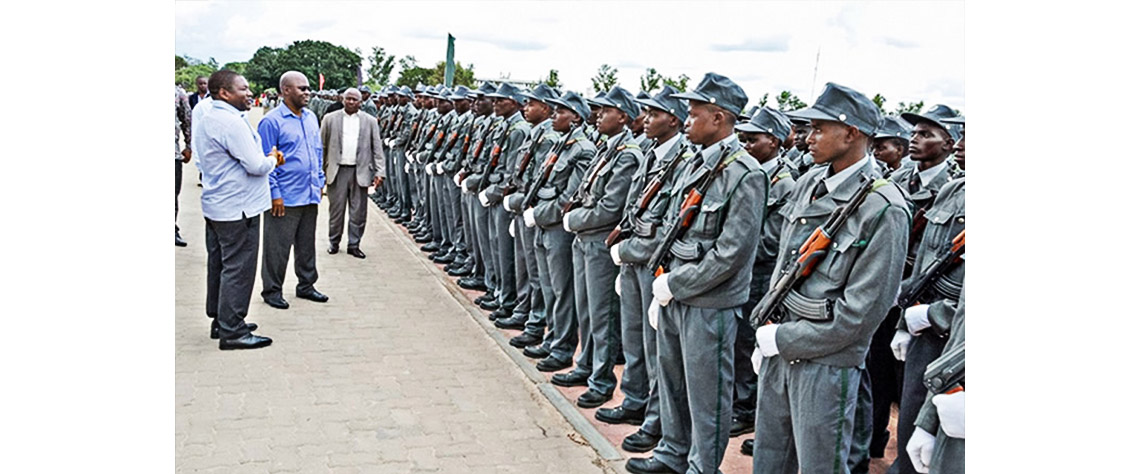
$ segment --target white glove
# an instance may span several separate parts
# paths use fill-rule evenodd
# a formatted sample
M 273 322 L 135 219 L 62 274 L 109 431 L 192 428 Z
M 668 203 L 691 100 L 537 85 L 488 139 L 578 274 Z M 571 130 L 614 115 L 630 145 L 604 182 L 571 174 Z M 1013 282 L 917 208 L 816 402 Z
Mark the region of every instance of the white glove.
M 392 148 L 394 145 L 394 139 L 387 139 L 385 142 L 385 143 L 388 148 Z
M 756 334 L 757 348 L 763 357 L 777 356 L 779 352 L 776 341 L 776 334 L 779 324 L 766 324 L 757 329 Z
M 758 347 L 754 349 L 751 357 L 751 361 L 753 370 L 758 376 L 764 357 L 761 352 L 761 351 Z
M 483 207 L 487 207 L 490 205 L 489 200 L 489 199 L 486 194 L 486 190 L 479 192 L 478 198 L 480 202 Z
M 453 177 L 453 181 L 458 188 L 462 189 L 462 183 L 460 179 L 460 175 L 458 173 Z
M 436 163 L 436 174 L 441 175 L 444 173 L 442 163 Z
M 620 298 L 621 294 L 621 278 L 620 273 L 615 280 L 615 292 Z
M 916 335 L 923 330 L 931 326 L 928 316 L 929 305 L 923 304 L 907 308 L 904 313 L 905 318 L 908 330 L 912 335 Z
M 523 212 L 524 222 L 527 227 L 532 227 L 532 228 L 536 225 L 535 218 L 535 212 L 533 207 L 527 209 Z
M 425 171 L 428 176 L 434 175 L 434 167 L 429 163 L 425 168 Z
M 504 196 L 504 197 L 501 202 L 503 209 L 509 212 L 512 210 L 509 207 L 508 202 L 509 200 L 507 196 Z
M 931 460 L 936 437 L 921 428 L 916 427 L 906 447 L 906 450 L 916 471 L 924 474 L 929 472 Z
M 619 248 L 620 242 L 616 243 L 611 247 L 610 252 L 614 264 L 618 266 L 622 265 L 622 262 L 620 256 Z
M 890 346 L 896 359 L 902 362 L 905 362 L 906 354 L 909 344 L 912 338 L 910 334 L 902 330 L 898 330 L 890 343 Z
M 410 162 L 406 162 L 404 166 L 404 169 L 405 173 L 409 173 L 410 171 Z
M 663 273 L 654 280 L 652 284 L 652 289 L 653 295 L 657 303 L 662 306 L 665 306 L 669 304 L 673 298 L 673 295 L 668 286 L 668 281 L 669 273 Z
M 965 401 L 965 391 L 961 391 L 956 393 L 947 395 L 945 394 L 936 395 L 932 398 L 932 402 L 937 408 L 938 415 L 941 429 L 949 436 L 955 438 L 964 439 L 965 433 L 964 417 Z
M 574 233 L 573 232 L 570 227 L 569 220 L 569 215 L 567 212 L 567 214 L 563 216 L 563 229 L 570 233 Z
M 516 234 L 515 229 L 515 221 L 512 219 L 510 222 L 508 229 L 508 234 L 509 232 L 510 237 L 515 238 Z
M 648 311 L 648 321 L 650 326 L 655 330 L 658 328 L 658 320 L 659 316 L 660 306 L 656 304 L 650 304 Z

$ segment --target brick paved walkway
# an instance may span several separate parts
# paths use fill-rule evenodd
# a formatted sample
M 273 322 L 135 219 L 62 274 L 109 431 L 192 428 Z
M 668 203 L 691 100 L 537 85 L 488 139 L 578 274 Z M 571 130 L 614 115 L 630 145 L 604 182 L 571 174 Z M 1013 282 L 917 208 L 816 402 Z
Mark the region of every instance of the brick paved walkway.
M 200 211 L 200 191 L 189 167 L 181 198 L 180 222 L 189 247 L 176 249 L 176 471 L 181 472 L 489 472 L 526 472 L 591 473 L 613 471 L 509 357 L 393 231 L 380 212 L 369 202 L 369 224 L 361 248 L 369 257 L 362 261 L 345 254 L 327 255 L 327 201 L 321 205 L 317 242 L 318 289 L 330 297 L 330 303 L 318 304 L 292 297 L 296 281 L 291 268 L 284 284 L 289 310 L 276 310 L 260 301 L 258 279 L 247 320 L 262 326 L 257 332 L 275 339 L 272 346 L 260 350 L 223 352 L 208 338 L 209 320 L 204 316 L 205 271 L 204 225 Z

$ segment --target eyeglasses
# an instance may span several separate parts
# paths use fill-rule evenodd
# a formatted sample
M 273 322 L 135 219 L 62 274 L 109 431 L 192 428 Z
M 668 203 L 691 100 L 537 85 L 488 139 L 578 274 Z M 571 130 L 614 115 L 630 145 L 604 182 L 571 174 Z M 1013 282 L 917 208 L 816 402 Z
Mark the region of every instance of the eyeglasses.
M 311 87 L 307 86 L 298 86 L 297 89 L 303 91 L 309 91 Z

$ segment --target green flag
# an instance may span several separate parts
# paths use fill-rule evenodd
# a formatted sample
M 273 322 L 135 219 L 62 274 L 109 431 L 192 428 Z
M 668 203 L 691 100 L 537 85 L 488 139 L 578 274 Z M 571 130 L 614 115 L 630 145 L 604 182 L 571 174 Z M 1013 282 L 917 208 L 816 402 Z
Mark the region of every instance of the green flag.
M 448 41 L 446 57 L 445 78 L 445 87 L 452 87 L 455 73 L 454 54 L 454 43 L 455 39 L 452 35 L 448 34 Z

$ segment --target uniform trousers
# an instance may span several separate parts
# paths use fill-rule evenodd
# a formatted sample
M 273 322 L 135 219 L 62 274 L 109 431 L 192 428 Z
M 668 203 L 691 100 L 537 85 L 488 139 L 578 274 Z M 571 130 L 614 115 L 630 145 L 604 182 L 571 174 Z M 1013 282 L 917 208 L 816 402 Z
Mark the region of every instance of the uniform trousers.
M 540 271 L 549 276 L 548 283 L 550 290 L 550 310 L 547 314 L 550 330 L 547 337 L 549 341 L 550 357 L 561 362 L 570 362 L 579 343 L 578 322 L 575 294 L 575 284 L 572 246 L 574 239 L 573 235 L 556 225 L 548 229 L 539 229 L 536 241 L 538 254 L 540 258 Z
M 616 359 L 617 341 L 620 337 L 620 303 L 613 287 L 619 270 L 613 262 L 605 243 L 609 231 L 580 233 L 576 236 L 573 247 L 574 257 L 576 298 L 580 332 L 583 340 L 589 339 L 582 352 L 577 369 L 591 372 L 588 382 L 589 389 L 604 394 L 612 394 L 616 386 L 616 377 L 614 373 L 614 363 Z
M 653 272 L 641 264 L 623 264 L 620 271 L 621 285 L 621 322 L 622 348 L 626 361 L 620 386 L 624 396 L 622 406 L 628 410 L 645 410 L 645 418 L 640 430 L 657 437 L 661 435 L 657 357 L 657 331 L 649 325 L 647 316 L 650 305 L 655 304 L 652 293 Z

